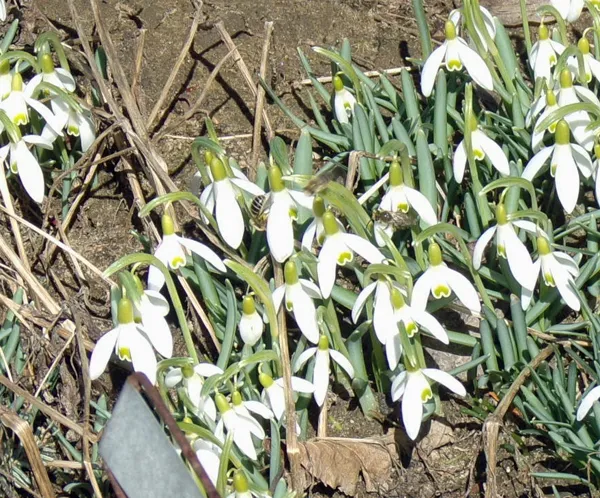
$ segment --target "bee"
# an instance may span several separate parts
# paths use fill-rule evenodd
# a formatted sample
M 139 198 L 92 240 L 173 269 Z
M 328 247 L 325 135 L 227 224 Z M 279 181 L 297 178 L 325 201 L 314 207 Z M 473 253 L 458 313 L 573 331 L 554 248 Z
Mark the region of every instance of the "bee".
M 253 227 L 258 231 L 265 231 L 269 210 L 269 201 L 267 195 L 259 195 L 254 198 L 250 206 L 250 220 Z
M 309 195 L 315 195 L 321 193 L 326 189 L 330 182 L 336 181 L 343 183 L 345 175 L 344 167 L 342 164 L 335 162 L 330 162 L 311 178 L 304 188 L 304 192 Z
M 387 226 L 392 226 L 396 230 L 406 229 L 415 226 L 417 223 L 417 218 L 412 212 L 405 213 L 401 211 L 395 211 L 395 212 L 379 209 L 374 209 L 372 213 L 372 220 Z

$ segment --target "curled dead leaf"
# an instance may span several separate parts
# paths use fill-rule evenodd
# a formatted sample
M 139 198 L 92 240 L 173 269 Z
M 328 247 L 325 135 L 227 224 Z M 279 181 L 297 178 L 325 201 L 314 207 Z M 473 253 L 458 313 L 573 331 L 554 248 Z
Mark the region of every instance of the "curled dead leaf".
M 305 481 L 310 484 L 311 480 L 317 480 L 331 488 L 337 489 L 350 496 L 356 496 L 357 486 L 362 477 L 367 492 L 377 492 L 385 494 L 388 483 L 399 459 L 393 432 L 381 437 L 362 439 L 340 438 L 315 438 L 308 441 L 299 443 L 299 447 L 301 464 L 307 475 Z

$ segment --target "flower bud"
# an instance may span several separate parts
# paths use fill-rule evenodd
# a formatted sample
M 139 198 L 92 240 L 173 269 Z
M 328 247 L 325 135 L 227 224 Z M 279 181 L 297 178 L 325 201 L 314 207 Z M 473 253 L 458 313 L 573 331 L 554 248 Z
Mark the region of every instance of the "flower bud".
M 457 36 L 456 31 L 456 27 L 454 23 L 450 20 L 447 20 L 445 24 L 445 38 L 450 41 L 456 39 Z
M 555 145 L 566 145 L 570 143 L 570 130 L 568 125 L 565 120 L 560 120 L 556 126 L 555 135 Z
M 53 61 L 51 55 L 46 53 L 41 56 L 40 64 L 42 69 L 43 73 L 47 74 L 51 74 L 53 73 L 55 69 Z
M 117 315 L 119 324 L 124 324 L 133 323 L 134 319 L 133 305 L 130 299 L 124 297 L 119 300 L 118 306 L 118 313 Z
M 334 89 L 336 93 L 342 91 L 344 88 L 344 84 L 342 79 L 340 75 L 340 72 L 333 77 L 333 83 Z
M 236 494 L 239 493 L 248 493 L 249 489 L 249 485 L 247 480 L 242 471 L 236 471 L 233 478 L 233 483 Z
M 543 24 L 542 23 L 539 27 L 538 33 L 538 37 L 540 41 L 547 40 L 549 37 L 549 31 L 547 27 Z
M 429 261 L 432 266 L 437 266 L 443 263 L 442 253 L 440 247 L 436 242 L 431 242 L 428 249 Z
M 161 219 L 161 224 L 162 228 L 163 236 L 166 236 L 174 234 L 174 224 L 173 220 L 169 215 L 165 214 L 164 214 Z
M 404 184 L 403 179 L 403 174 L 402 169 L 400 163 L 395 159 L 391 164 L 389 169 L 390 179 L 390 186 L 399 186 Z
M 537 239 L 537 246 L 538 252 L 540 256 L 544 256 L 550 254 L 552 251 L 549 242 L 546 238 L 542 236 L 538 236 Z
M 282 179 L 282 173 L 279 167 L 275 166 L 271 166 L 268 171 L 268 175 L 270 187 L 272 192 L 278 192 L 282 191 L 286 188 Z
M 329 348 L 329 344 L 327 336 L 323 335 L 321 335 L 318 342 L 318 349 L 322 351 L 328 350 Z
M 590 53 L 590 46 L 589 41 L 585 38 L 581 38 L 578 42 L 577 47 L 578 45 L 578 48 L 582 54 L 582 55 L 586 55 Z
M 498 225 L 504 225 L 508 223 L 506 209 L 504 204 L 501 203 L 497 205 L 496 210 L 496 218 Z
M 297 284 L 299 280 L 295 263 L 291 261 L 287 261 L 284 267 L 284 273 L 285 283 L 288 285 L 292 285 Z
M 274 383 L 274 381 L 272 377 L 266 374 L 261 372 L 259 375 L 259 381 L 262 386 L 266 389 L 270 388 Z
M 224 166 L 222 161 L 217 157 L 213 157 L 210 165 L 210 169 L 213 177 L 213 181 L 217 182 L 227 178 L 227 174 Z
M 254 314 L 256 311 L 255 303 L 254 302 L 254 298 L 250 295 L 246 295 L 243 299 L 242 308 L 243 314 L 250 315 Z
M 569 69 L 563 69 L 560 74 L 559 80 L 560 82 L 560 86 L 563 90 L 564 89 L 572 87 L 572 75 Z

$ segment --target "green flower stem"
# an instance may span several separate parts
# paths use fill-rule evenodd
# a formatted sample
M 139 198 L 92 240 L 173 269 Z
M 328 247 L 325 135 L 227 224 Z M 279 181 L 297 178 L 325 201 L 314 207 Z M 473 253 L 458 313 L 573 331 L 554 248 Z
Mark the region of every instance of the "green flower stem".
M 189 356 L 193 359 L 194 364 L 198 364 L 199 360 L 196 352 L 191 334 L 179 296 L 172 277 L 168 269 L 159 259 L 152 255 L 137 253 L 129 255 L 123 257 L 108 267 L 104 273 L 105 277 L 109 277 L 118 271 L 137 263 L 141 263 L 154 266 L 162 272 L 165 278 L 168 291 L 175 310 L 184 339 Z
M 422 50 L 422 58 L 423 60 L 427 59 L 432 52 L 432 43 L 426 15 L 423 3 L 423 0 L 412 0 L 412 6 L 417 24 Z

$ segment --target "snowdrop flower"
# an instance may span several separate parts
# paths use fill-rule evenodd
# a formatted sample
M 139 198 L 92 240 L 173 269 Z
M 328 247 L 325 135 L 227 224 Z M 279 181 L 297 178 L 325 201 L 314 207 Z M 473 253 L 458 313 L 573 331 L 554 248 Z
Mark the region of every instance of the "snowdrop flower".
M 551 90 L 547 90 L 546 95 L 541 97 L 534 105 L 530 111 L 533 114 L 531 119 L 541 112 L 541 115 L 537 118 L 532 131 L 532 150 L 537 153 L 543 145 L 543 140 L 546 132 L 555 133 L 556 127 L 558 120 L 553 122 L 545 129 L 540 129 L 539 124 L 543 121 L 552 113 L 559 108 L 555 93 Z
M 144 373 L 153 385 L 156 381 L 156 370 L 157 362 L 153 349 L 142 328 L 134 322 L 133 303 L 127 298 L 122 298 L 118 305 L 118 325 L 100 338 L 97 342 L 92 354 L 89 366 L 89 373 L 92 380 L 97 379 L 105 370 L 114 350 L 121 360 L 132 362 L 135 371 Z
M 421 81 L 421 90 L 424 96 L 428 97 L 431 95 L 437 74 L 440 67 L 444 62 L 448 71 L 460 71 L 465 66 L 468 73 L 475 82 L 480 86 L 489 91 L 493 91 L 493 81 L 492 76 L 484 61 L 477 52 L 470 48 L 463 39 L 457 36 L 455 24 L 451 20 L 447 20 L 445 26 L 445 34 L 446 38 L 445 42 L 432 53 L 425 62 L 422 70 Z
M 550 39 L 548 27 L 541 23 L 538 33 L 538 40 L 533 45 L 530 55 L 530 64 L 534 72 L 534 79 L 543 78 L 549 81 L 551 77 L 552 67 L 557 64 L 558 57 L 566 49 L 563 45 Z
M 443 262 L 441 249 L 437 243 L 433 242 L 429 245 L 428 251 L 430 266 L 421 276 L 417 281 L 413 289 L 411 306 L 417 309 L 425 310 L 429 294 L 432 294 L 435 299 L 439 299 L 443 297 L 449 297 L 453 291 L 457 298 L 469 309 L 474 312 L 481 312 L 481 307 L 479 298 L 475 289 L 468 279 L 458 272 L 447 267 L 447 265 Z
M 263 397 L 268 403 L 276 419 L 280 422 L 285 414 L 285 398 L 283 377 L 275 380 L 270 376 L 261 372 L 259 375 L 259 381 L 263 387 Z M 314 393 L 315 389 L 312 383 L 304 379 L 292 375 L 291 380 L 292 389 L 294 392 L 310 394 Z
M 170 388 L 174 387 L 181 383 L 185 389 L 188 397 L 193 406 L 196 407 L 196 414 L 200 416 L 205 416 L 213 422 L 216 420 L 216 410 L 214 402 L 210 396 L 202 396 L 201 393 L 205 378 L 223 374 L 223 369 L 209 363 L 200 363 L 192 367 L 193 366 L 189 365 L 179 368 L 171 368 L 165 376 L 165 385 Z
M 229 178 L 222 161 L 217 157 L 213 157 L 210 166 L 213 182 L 205 188 L 200 197 L 200 201 L 205 205 L 208 211 L 214 212 L 219 231 L 225 242 L 234 249 L 238 248 L 242 241 L 245 229 L 245 225 L 242 211 L 238 202 L 236 187 L 255 196 L 264 195 L 264 191 L 246 178 Z
M 336 74 L 333 79 L 333 84 L 335 92 L 334 97 L 334 111 L 337 121 L 342 124 L 348 124 L 350 116 L 352 116 L 354 108 L 357 102 L 357 100 L 351 92 L 345 88 L 343 81 L 339 74 Z
M 313 376 L 314 394 L 314 398 L 320 408 L 323 404 L 329 387 L 330 367 L 330 359 L 332 358 L 347 374 L 352 379 L 354 376 L 354 370 L 348 359 L 343 355 L 337 351 L 329 348 L 329 343 L 326 336 L 322 335 L 319 339 L 317 347 L 309 348 L 300 355 L 294 365 L 294 372 L 298 371 L 311 357 L 315 356 L 315 362 Z
M 42 132 L 42 136 L 49 140 L 53 141 L 58 137 L 61 130 L 65 129 L 68 135 L 80 138 L 82 152 L 86 152 L 92 145 L 96 138 L 96 132 L 94 123 L 90 111 L 82 106 L 78 109 L 73 107 L 61 97 L 57 96 L 52 98 L 50 102 L 52 109 L 56 116 L 56 123 L 54 127 L 50 126 L 47 123 Z
M 480 10 L 485 27 L 488 34 L 491 39 L 495 39 L 496 33 L 496 28 L 494 20 L 492 15 L 489 10 L 484 7 L 480 6 Z M 450 13 L 449 18 L 454 24 L 457 28 L 457 34 L 459 28 L 462 15 L 461 9 L 455 9 Z M 485 35 L 480 30 L 479 26 L 477 24 L 475 28 L 478 34 L 484 50 L 487 50 L 487 44 Z
M 290 257 L 294 250 L 294 239 L 293 224 L 297 218 L 298 210 L 300 206 L 310 209 L 312 208 L 313 198 L 301 192 L 287 189 L 283 183 L 281 171 L 277 166 L 271 166 L 268 173 L 271 191 L 268 195 L 269 208 L 266 231 L 269 248 L 271 253 L 277 262 L 282 263 Z
M 431 388 L 430 379 L 443 385 L 459 396 L 466 396 L 466 391 L 463 385 L 456 379 L 449 374 L 438 369 L 424 368 L 423 369 L 407 370 L 400 372 L 397 377 L 393 380 L 391 388 L 392 399 L 395 401 L 402 399 L 402 416 L 404 425 L 408 436 L 413 440 L 417 438 L 421 424 L 423 412 L 423 405 L 433 396 Z
M 55 132 L 59 136 L 61 133 L 61 126 L 53 112 L 41 102 L 31 97 L 35 87 L 30 80 L 25 89 L 23 85 L 23 79 L 20 73 L 15 72 L 12 77 L 11 90 L 8 96 L 0 103 L 0 107 L 8 116 L 14 124 L 18 126 L 29 124 L 29 108 L 34 109 Z
M 7 162 L 8 166 L 13 174 L 18 174 L 21 181 L 27 193 L 35 202 L 40 203 L 43 201 L 45 188 L 44 177 L 41 167 L 37 159 L 29 149 L 29 145 L 34 145 L 49 150 L 53 149 L 52 143 L 43 137 L 35 135 L 27 135 L 21 136 L 17 129 L 16 138 L 12 133 L 8 133 L 9 143 L 0 149 L 0 162 Z
M 270 419 L 274 418 L 274 414 L 266 405 L 259 401 L 249 400 L 243 400 L 238 390 L 232 393 L 232 407 L 238 416 L 253 420 L 262 432 L 262 437 L 258 437 L 263 440 L 265 436 L 264 431 L 260 425 L 255 419 L 252 413 L 259 415 L 265 419 Z
M 510 169 L 508 160 L 501 147 L 488 137 L 478 124 L 476 118 L 472 115 L 470 126 L 471 140 L 473 154 L 475 161 L 482 161 L 487 156 L 494 167 L 503 175 L 510 175 Z M 459 144 L 455 152 L 453 160 L 453 171 L 456 182 L 461 183 L 463 179 L 465 169 L 467 162 L 467 154 L 465 140 L 463 139 Z
M 323 222 L 323 216 L 326 211 L 324 200 L 319 196 L 315 196 L 313 202 L 312 208 L 314 217 L 313 221 L 310 223 L 306 229 L 302 239 L 302 247 L 311 252 L 313 244 L 316 241 L 317 246 L 321 246 L 325 238 L 325 234 Z M 341 231 L 345 231 L 342 223 L 336 220 L 339 228 Z
M 150 290 L 144 290 L 141 280 L 137 276 L 133 276 L 140 294 L 136 296 L 130 296 L 132 300 L 134 308 L 134 317 L 137 323 L 141 323 L 145 333 L 151 341 L 154 347 L 163 357 L 168 358 L 172 357 L 173 347 L 173 342 L 172 335 L 165 317 L 169 312 L 170 307 L 168 302 L 159 292 Z
M 399 363 L 402 352 L 402 342 L 397 324 L 402 323 L 404 330 L 409 338 L 413 337 L 421 328 L 427 330 L 431 335 L 444 344 L 449 344 L 449 340 L 447 332 L 435 317 L 423 310 L 414 307 L 407 304 L 404 297 L 398 288 L 392 288 L 391 295 L 391 299 L 393 304 L 394 314 L 393 322 L 396 326 L 389 329 L 392 333 L 388 337 L 384 344 L 386 348 L 386 354 L 390 369 L 394 370 Z
M 162 225 L 163 237 L 154 254 L 162 263 L 172 270 L 176 270 L 186 264 L 186 251 L 190 251 L 196 254 L 208 262 L 219 271 L 226 272 L 226 267 L 215 252 L 202 243 L 179 236 L 174 233 L 174 225 L 171 216 L 164 214 L 161 221 Z M 165 277 L 159 269 L 151 265 L 148 274 L 148 287 L 152 290 L 159 291 L 165 285 Z
M 537 245 L 539 257 L 534 264 L 530 284 L 522 289 L 522 307 L 525 311 L 530 303 L 535 285 L 539 277 L 540 269 L 545 284 L 550 287 L 556 287 L 566 304 L 575 311 L 579 311 L 581 306 L 577 295 L 572 287 L 574 280 L 579 274 L 579 269 L 577 263 L 568 255 L 562 252 L 552 250 L 546 236 L 537 236 Z
M 589 411 L 592 407 L 594 402 L 600 398 L 600 386 L 597 386 L 592 389 L 582 398 L 578 409 L 576 415 L 577 421 L 583 420 Z
M 75 92 L 76 84 L 75 80 L 69 71 L 62 68 L 55 68 L 52 58 L 50 54 L 43 54 L 40 58 L 40 64 L 42 72 L 33 77 L 28 84 L 33 88 L 37 87 L 40 83 L 45 82 L 69 93 Z
M 285 283 L 273 291 L 273 302 L 276 310 L 278 310 L 285 298 L 285 307 L 288 312 L 293 313 L 294 318 L 303 335 L 311 342 L 315 344 L 319 341 L 319 327 L 318 327 L 316 310 L 313 299 L 321 299 L 321 293 L 316 285 L 308 280 L 304 279 L 299 279 L 295 263 L 289 260 L 285 265 L 284 270 L 284 275 Z
M 340 230 L 335 217 L 332 212 L 326 212 L 323 216 L 323 220 L 326 238 L 318 257 L 317 271 L 321 292 L 324 298 L 329 298 L 335 281 L 337 265 L 343 266 L 352 261 L 355 252 L 370 263 L 383 263 L 385 259 L 383 255 L 373 244 L 357 235 L 345 233 Z
M 580 16 L 584 6 L 584 0 L 551 0 L 552 6 L 557 9 L 562 18 L 566 21 L 571 23 L 577 21 Z
M 571 72 L 567 68 L 560 73 L 560 87 L 557 94 L 558 104 L 559 109 L 571 104 L 583 102 L 591 103 L 600 108 L 600 101 L 593 92 L 586 88 L 578 85 L 574 86 Z M 584 111 L 576 111 L 565 116 L 564 119 L 568 124 L 577 142 L 588 151 L 593 149 L 595 137 L 594 130 L 588 129 L 588 126 L 592 123 L 592 119 L 588 113 Z
M 415 189 L 409 187 L 404 184 L 401 166 L 398 161 L 393 161 L 390 166 L 389 175 L 389 186 L 381 201 L 379 208 L 384 211 L 408 213 L 411 208 L 415 211 L 426 227 L 437 223 L 437 217 L 435 212 L 429 201 L 422 193 Z M 374 233 L 377 244 L 382 247 L 386 244 L 381 234 L 381 230 L 390 238 L 394 235 L 394 224 L 386 224 L 378 220 L 374 224 Z
M 369 296 L 374 294 L 373 311 L 373 327 L 379 341 L 383 344 L 385 344 L 389 335 L 391 323 L 394 323 L 394 310 L 392 304 L 390 289 L 390 285 L 385 277 L 379 277 L 376 281 L 369 284 L 359 294 L 352 309 L 352 319 L 354 323 L 357 323 L 358 318 L 362 311 Z
M 530 232 L 535 233 L 536 229 L 535 225 L 531 222 L 521 220 L 509 221 L 504 204 L 498 204 L 496 208 L 496 215 L 497 225 L 489 228 L 479 238 L 475 246 L 473 256 L 473 266 L 477 271 L 480 267 L 484 250 L 495 235 L 497 255 L 507 260 L 510 269 L 513 276 L 522 287 L 526 287 L 530 285 L 530 278 L 533 268 L 533 264 L 529 252 L 524 244 L 518 237 L 514 227 L 516 226 Z
M 238 326 L 241 337 L 245 345 L 253 346 L 258 342 L 264 330 L 264 322 L 256 310 L 254 299 L 251 295 L 246 295 L 243 300 L 242 305 L 242 316 Z
M 576 76 L 578 80 L 586 83 L 590 83 L 592 79 L 592 75 L 596 80 L 600 81 L 600 62 L 593 57 L 590 52 L 590 45 L 587 39 L 581 38 L 578 42 L 577 46 L 582 55 L 584 70 L 584 76 L 582 79 L 580 74 L 578 58 L 577 56 L 568 57 L 567 64 L 572 73 Z
M 216 486 L 218 478 L 218 474 L 220 463 L 220 459 L 222 451 L 218 445 L 206 440 L 198 438 L 193 441 L 192 446 L 193 450 L 196 452 L 197 457 L 212 483 Z
M 221 416 L 217 424 L 215 431 L 215 435 L 219 440 L 224 441 L 224 430 L 233 434 L 233 441 L 242 453 L 252 460 L 257 460 L 257 455 L 252 438 L 252 435 L 262 440 L 265 435 L 264 431 L 254 418 L 239 414 L 235 411 L 227 400 L 224 395 L 217 393 L 215 396 L 215 402 Z
M 555 135 L 555 144 L 542 149 L 530 160 L 522 174 L 523 178 L 532 181 L 550 158 L 550 175 L 555 178 L 555 183 L 558 197 L 565 211 L 570 214 L 575 207 L 579 195 L 580 187 L 579 170 L 586 179 L 592 175 L 592 162 L 586 150 L 579 145 L 570 143 L 570 137 L 569 126 L 565 120 L 561 120 L 557 125 Z

